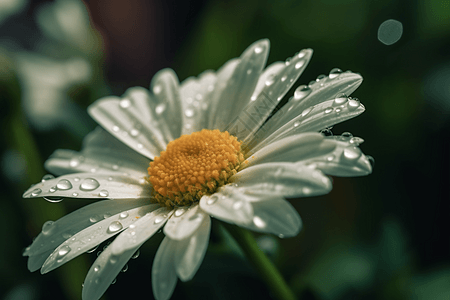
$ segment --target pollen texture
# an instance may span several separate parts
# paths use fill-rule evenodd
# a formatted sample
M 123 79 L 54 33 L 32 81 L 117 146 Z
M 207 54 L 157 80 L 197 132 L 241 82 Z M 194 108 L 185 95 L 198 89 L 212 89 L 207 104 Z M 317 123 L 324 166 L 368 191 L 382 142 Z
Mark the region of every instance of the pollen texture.
M 236 173 L 244 162 L 244 156 L 241 150 L 241 142 L 227 132 L 221 132 L 218 130 L 208 130 L 204 130 L 187 135 L 184 135 L 168 144 L 166 150 L 161 152 L 159 157 L 155 157 L 154 161 L 150 163 L 148 170 L 149 176 L 149 181 L 153 184 L 154 201 L 169 207 L 188 205 L 199 201 L 202 196 L 212 194 L 221 186 L 227 183 L 229 178 Z

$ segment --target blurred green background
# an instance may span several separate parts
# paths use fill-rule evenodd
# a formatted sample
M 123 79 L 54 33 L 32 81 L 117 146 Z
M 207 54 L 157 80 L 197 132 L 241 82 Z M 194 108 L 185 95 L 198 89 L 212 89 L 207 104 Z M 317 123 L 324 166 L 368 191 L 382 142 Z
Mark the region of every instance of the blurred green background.
M 363 84 L 352 96 L 358 97 L 366 107 L 364 115 L 332 128 L 335 135 L 347 131 L 365 139 L 362 150 L 376 159 L 373 175 L 360 178 L 334 178 L 334 190 L 327 196 L 290 200 L 304 220 L 304 229 L 297 237 L 281 240 L 271 236 L 257 235 L 260 246 L 271 257 L 300 299 L 450 299 L 450 228 L 449 223 L 450 200 L 450 0 L 386 0 L 374 1 L 352 0 L 270 0 L 192 1 L 104 0 L 90 1 L 68 0 L 48 1 L 0 0 L 0 68 L 1 164 L 0 225 L 2 232 L 0 247 L 0 300 L 80 299 L 82 283 L 89 267 L 96 257 L 96 251 L 81 256 L 47 275 L 28 272 L 22 251 L 40 231 L 42 225 L 84 205 L 86 201 L 68 199 L 59 203 L 49 203 L 42 199 L 21 199 L 22 192 L 45 175 L 42 162 L 57 148 L 79 150 L 83 137 L 97 125 L 86 114 L 86 107 L 100 97 L 111 94 L 120 95 L 130 86 L 148 86 L 153 75 L 161 68 L 172 67 L 182 81 L 207 69 L 217 69 L 228 59 L 238 56 L 251 43 L 261 38 L 269 38 L 272 45 L 268 63 L 285 59 L 303 48 L 314 48 L 313 60 L 295 86 L 306 83 L 336 67 L 361 73 L 364 78 Z M 178 283 L 172 299 L 270 299 L 267 288 L 244 258 L 233 240 L 223 232 L 219 223 L 214 221 L 211 242 L 203 264 L 192 281 Z M 144 244 L 138 258 L 129 262 L 129 267 L 106 292 L 104 299 L 152 298 L 150 279 L 152 261 L 162 237 L 161 233 Z M 403 36 L 395 43 L 388 46 L 379 40 L 378 31 L 381 24 L 391 18 L 403 24 Z

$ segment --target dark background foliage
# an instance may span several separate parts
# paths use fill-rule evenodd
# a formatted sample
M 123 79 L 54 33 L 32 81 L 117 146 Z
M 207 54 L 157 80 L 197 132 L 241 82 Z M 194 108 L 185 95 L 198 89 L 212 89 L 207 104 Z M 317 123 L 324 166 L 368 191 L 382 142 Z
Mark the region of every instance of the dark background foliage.
M 84 135 L 96 126 L 86 113 L 86 107 L 99 97 L 112 94 L 120 95 L 130 86 L 148 86 L 153 75 L 162 68 L 173 67 L 182 81 L 207 69 L 217 69 L 228 59 L 238 56 L 251 43 L 262 38 L 270 38 L 271 50 L 268 63 L 285 59 L 303 48 L 314 48 L 312 61 L 296 85 L 305 84 L 336 67 L 361 73 L 365 80 L 355 94 L 367 108 L 365 114 L 332 128 L 335 135 L 347 131 L 366 139 L 361 149 L 375 158 L 374 172 L 370 176 L 358 178 L 334 178 L 334 190 L 327 196 L 290 200 L 303 218 L 304 228 L 297 237 L 281 240 L 271 236 L 257 235 L 261 247 L 275 262 L 300 299 L 450 299 L 450 227 L 448 221 L 450 206 L 450 54 L 450 4 L 448 0 L 413 1 L 401 0 L 362 1 L 358 0 L 264 0 L 196 1 L 98 0 L 85 2 L 93 29 L 80 40 L 47 34 L 43 28 L 36 13 L 49 1 L 31 1 L 21 11 L 6 17 L 6 7 L 0 7 L 0 69 L 1 163 L 0 226 L 3 230 L 0 245 L 0 298 L 5 300 L 28 299 L 79 299 L 84 277 L 97 252 L 84 255 L 46 275 L 28 272 L 22 251 L 39 232 L 44 221 L 57 218 L 87 203 L 79 200 L 67 200 L 57 204 L 40 199 L 20 199 L 23 191 L 44 176 L 43 162 L 57 148 L 79 150 Z M 267 289 L 230 237 L 223 232 L 219 222 L 214 221 L 211 242 L 203 264 L 192 281 L 178 284 L 172 299 L 270 299 Z M 144 245 L 139 258 L 130 261 L 128 269 L 106 293 L 104 299 L 152 298 L 150 272 L 154 255 L 162 237 L 160 233 Z M 22 53 L 35 53 L 54 63 L 81 57 L 91 68 L 86 80 L 71 79 L 55 88 L 57 79 L 44 79 L 58 67 L 37 65 L 35 72 L 42 82 L 28 79 Z M 378 27 L 389 18 L 403 23 L 403 35 L 399 41 L 387 46 L 378 39 Z M 75 64 L 77 74 L 84 65 L 77 60 Z M 35 107 L 36 97 L 45 98 Z M 51 84 L 39 90 L 44 81 Z

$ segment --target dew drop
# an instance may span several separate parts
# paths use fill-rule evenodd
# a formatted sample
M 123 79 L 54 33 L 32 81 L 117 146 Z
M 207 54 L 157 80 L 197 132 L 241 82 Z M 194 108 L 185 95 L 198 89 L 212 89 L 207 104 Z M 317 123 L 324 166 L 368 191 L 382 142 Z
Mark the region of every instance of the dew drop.
M 341 134 L 340 138 L 342 141 L 346 141 L 350 140 L 353 136 L 354 135 L 349 132 L 345 132 Z
M 345 104 L 348 100 L 348 96 L 347 95 L 342 93 L 343 94 L 339 94 L 334 100 L 334 103 L 332 104 L 337 105 L 341 105 Z
M 122 99 L 119 103 L 120 107 L 123 108 L 129 108 L 131 105 L 131 101 L 129 99 L 126 98 Z
M 59 181 L 56 186 L 58 190 L 68 190 L 72 188 L 72 184 L 67 179 L 63 179 Z
M 329 78 L 332 79 L 338 77 L 342 72 L 342 70 L 338 68 L 334 68 L 330 71 L 329 76 Z
M 115 124 L 112 128 L 112 130 L 115 132 L 117 132 L 121 129 L 117 126 Z
M 153 92 L 156 96 L 158 94 L 162 91 L 162 87 L 159 85 L 155 85 L 153 88 Z
M 80 178 L 79 177 L 75 177 L 74 180 L 75 182 L 79 182 L 80 180 Z
M 317 82 L 327 77 L 326 75 L 322 74 L 320 75 L 316 78 L 316 80 Z
M 128 212 L 125 211 L 125 212 L 120 213 L 119 217 L 120 219 L 124 219 L 128 217 L 129 216 Z
M 107 197 L 109 196 L 109 192 L 107 190 L 103 189 L 99 192 L 99 196 L 102 197 Z
M 335 156 L 333 155 L 331 155 L 327 157 L 326 160 L 330 162 L 334 160 L 335 158 Z
M 102 219 L 100 215 L 96 215 L 89 218 L 90 222 L 94 223 L 100 221 Z
M 274 76 L 273 74 L 269 76 L 265 82 L 265 85 L 268 86 L 272 85 L 274 82 Z
M 55 178 L 54 176 L 50 174 L 46 174 L 46 176 L 45 174 L 41 180 L 41 182 L 44 182 Z
M 361 138 L 357 137 L 352 137 L 349 142 L 349 143 L 354 145 L 357 146 L 363 143 L 365 141 Z
M 294 125 L 294 127 L 298 127 L 300 124 L 300 122 L 295 122 Z
M 299 100 L 306 97 L 306 96 L 310 94 L 312 90 L 306 85 L 301 85 L 295 90 L 294 94 L 294 98 L 295 100 Z
M 161 103 L 162 104 L 158 104 L 155 109 L 155 111 L 158 115 L 162 114 L 165 110 L 166 106 L 165 108 L 165 104 Z
M 261 49 L 263 48 L 258 46 L 254 48 L 254 52 L 258 54 L 262 52 L 263 49 Z
M 298 62 L 295 64 L 295 69 L 299 69 L 300 68 L 304 65 L 304 61 L 303 60 Z
M 289 66 L 292 59 L 291 57 L 290 57 L 286 59 L 285 64 L 287 66 Z
M 354 111 L 355 110 L 360 106 L 360 102 L 358 98 L 349 98 L 348 103 L 348 108 L 350 111 Z
M 186 209 L 184 208 L 180 208 L 176 210 L 174 214 L 175 214 L 176 217 L 178 217 L 182 215 L 186 212 Z
M 259 217 L 258 216 L 254 216 L 253 219 L 253 223 L 259 228 L 265 228 L 267 224 Z
M 233 209 L 235 210 L 239 210 L 241 207 L 242 209 L 243 203 L 242 201 L 238 201 L 233 204 Z
M 115 284 L 117 281 L 116 277 L 111 283 L 111 285 Z
M 140 252 L 139 248 L 131 257 L 131 259 L 135 259 L 139 257 L 140 253 Z
M 69 246 L 65 245 L 61 247 L 60 248 L 57 253 L 58 259 L 61 259 L 67 255 L 71 250 L 71 248 Z
M 54 186 L 50 188 L 49 191 L 50 193 L 54 193 L 56 190 L 56 186 Z
M 80 162 L 77 158 L 72 158 L 69 163 L 69 166 L 74 168 L 75 167 L 79 166 Z
M 245 72 L 249 75 L 252 73 L 252 69 L 249 69 Z
M 368 155 L 366 155 L 366 157 L 371 165 L 372 168 L 374 168 L 375 162 L 374 158 L 372 156 Z
M 96 265 L 94 268 L 94 272 L 98 272 L 101 268 L 101 266 L 100 265 Z
M 285 76 L 281 77 L 281 81 L 284 82 L 287 78 L 286 74 Z
M 210 205 L 211 205 L 217 202 L 218 198 L 218 196 L 217 195 L 213 195 L 207 200 L 207 204 Z
M 335 112 L 338 116 L 342 110 L 341 108 L 336 108 L 335 111 Z
M 115 233 L 122 229 L 123 227 L 123 225 L 118 221 L 113 221 L 108 227 L 107 233 Z
M 159 215 L 155 217 L 154 224 L 158 224 L 162 222 L 164 219 L 164 217 Z
M 99 248 L 97 247 L 101 245 L 98 245 L 94 247 L 95 248 L 90 249 L 87 251 L 86 252 L 86 253 L 90 253 L 94 252 Z
M 138 136 L 139 135 L 139 131 L 136 129 L 134 128 L 130 130 L 130 135 L 134 137 Z
M 331 107 L 327 107 L 324 111 L 325 114 L 327 114 L 331 113 L 334 109 Z
M 185 116 L 188 117 L 192 117 L 194 114 L 194 110 L 190 109 L 186 109 L 185 112 Z
M 354 161 L 358 159 L 362 155 L 361 151 L 358 147 L 350 146 L 345 148 L 342 155 L 343 157 L 344 158 L 349 161 Z
M 310 108 L 306 108 L 301 114 L 302 117 L 304 117 L 310 113 L 312 111 L 313 107 L 308 107 Z
M 122 268 L 121 272 L 126 272 L 128 269 L 128 264 L 124 264 L 126 265 Z
M 144 146 L 140 143 L 138 143 L 137 146 L 138 149 L 142 149 L 143 147 Z
M 65 232 L 67 233 L 63 233 L 62 236 L 63 238 L 67 240 L 68 239 L 72 237 L 73 235 L 69 233 Z M 75 238 L 71 239 L 74 240 L 75 240 Z
M 103 216 L 104 219 L 110 218 L 112 215 L 109 213 L 105 213 Z
M 49 235 L 54 231 L 56 227 L 53 221 L 48 221 L 44 223 L 42 227 L 42 234 L 45 235 Z
M 62 201 L 63 199 L 64 198 L 56 197 L 50 197 L 46 196 L 48 197 L 42 197 L 47 201 L 53 203 L 57 203 Z
M 83 180 L 80 186 L 80 189 L 84 191 L 91 191 L 97 189 L 100 185 L 98 181 L 96 179 L 92 178 L 87 178 Z
M 37 188 L 38 189 L 34 189 L 31 193 L 31 196 L 34 197 L 38 196 L 42 191 L 41 189 Z

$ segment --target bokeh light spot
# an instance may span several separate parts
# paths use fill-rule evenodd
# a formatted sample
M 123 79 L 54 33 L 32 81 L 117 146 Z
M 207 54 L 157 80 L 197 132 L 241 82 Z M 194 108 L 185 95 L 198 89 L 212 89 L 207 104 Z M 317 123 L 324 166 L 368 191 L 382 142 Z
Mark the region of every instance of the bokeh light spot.
M 403 27 L 402 23 L 396 20 L 390 19 L 385 21 L 379 26 L 378 33 L 378 40 L 384 44 L 387 45 L 391 45 L 397 42 L 401 37 L 403 33 Z

